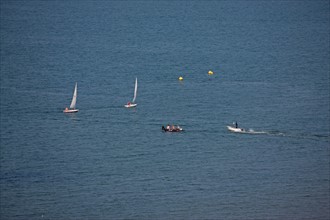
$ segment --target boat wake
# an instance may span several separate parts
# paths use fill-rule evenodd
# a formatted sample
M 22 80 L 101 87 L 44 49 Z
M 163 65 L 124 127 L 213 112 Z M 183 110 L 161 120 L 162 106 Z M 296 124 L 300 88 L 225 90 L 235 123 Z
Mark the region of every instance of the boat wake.
M 293 138 L 302 139 L 318 140 L 325 141 L 329 142 L 330 140 L 330 135 L 328 134 L 322 134 L 304 133 L 295 133 L 285 132 L 275 131 L 271 131 L 266 133 L 269 135 L 283 137 Z
M 256 131 L 253 129 L 249 129 L 245 131 L 245 133 L 250 134 L 270 134 L 268 132 L 264 131 Z
M 256 130 L 249 128 L 251 129 L 242 129 L 244 130 L 236 133 L 251 134 L 253 134 L 258 135 L 256 134 L 265 135 L 281 137 L 284 137 L 302 139 L 307 139 L 325 141 L 330 142 L 330 135 L 318 134 L 310 134 L 294 133 L 279 131 L 254 131 Z

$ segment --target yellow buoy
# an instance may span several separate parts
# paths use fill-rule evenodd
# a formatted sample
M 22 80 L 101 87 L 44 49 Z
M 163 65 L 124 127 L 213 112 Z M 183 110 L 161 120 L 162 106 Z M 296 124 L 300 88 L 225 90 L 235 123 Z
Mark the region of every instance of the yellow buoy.
M 182 81 L 183 79 L 182 75 L 181 77 L 180 75 L 179 80 Z
M 208 75 L 213 75 L 213 71 L 210 70 L 208 73 Z

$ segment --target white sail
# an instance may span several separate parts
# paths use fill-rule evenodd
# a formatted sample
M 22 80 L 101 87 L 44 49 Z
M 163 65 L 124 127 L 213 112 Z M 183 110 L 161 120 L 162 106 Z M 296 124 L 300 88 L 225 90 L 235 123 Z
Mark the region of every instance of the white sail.
M 134 97 L 132 101 L 132 103 L 136 103 L 135 102 L 137 95 L 137 77 L 135 83 Z
M 70 107 L 71 109 L 75 109 L 77 96 L 77 84 L 76 82 L 75 87 L 72 100 Z

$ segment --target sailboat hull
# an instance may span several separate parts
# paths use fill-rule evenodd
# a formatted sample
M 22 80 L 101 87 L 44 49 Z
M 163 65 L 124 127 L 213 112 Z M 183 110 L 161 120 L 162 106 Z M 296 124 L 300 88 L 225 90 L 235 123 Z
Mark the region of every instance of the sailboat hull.
M 137 106 L 137 104 L 128 104 L 130 105 L 125 105 L 126 108 L 132 108 Z
M 62 111 L 65 113 L 75 113 L 79 111 L 79 109 L 66 109 Z

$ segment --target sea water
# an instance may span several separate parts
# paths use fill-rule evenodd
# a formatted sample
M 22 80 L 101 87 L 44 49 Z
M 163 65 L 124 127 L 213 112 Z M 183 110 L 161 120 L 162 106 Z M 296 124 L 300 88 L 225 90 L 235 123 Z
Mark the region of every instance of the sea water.
M 329 136 L 329 1 L 63 1 L 5 1 L 1 2 L 1 144 L 0 219 L 329 219 Z M 75 82 L 78 84 L 77 114 L 63 114 L 63 109 L 70 105 Z M 127 109 L 123 106 L 133 98 L 135 76 L 139 83 L 136 109 Z M 181 133 L 163 133 L 160 126 L 177 123 L 185 130 Z M 230 133 L 226 127 L 235 121 L 241 127 L 251 132 L 247 134 Z M 207 74 L 210 69 L 214 75 Z

